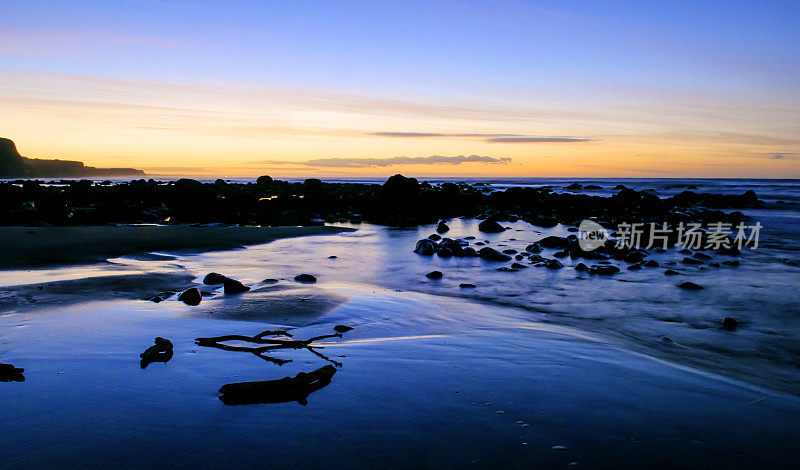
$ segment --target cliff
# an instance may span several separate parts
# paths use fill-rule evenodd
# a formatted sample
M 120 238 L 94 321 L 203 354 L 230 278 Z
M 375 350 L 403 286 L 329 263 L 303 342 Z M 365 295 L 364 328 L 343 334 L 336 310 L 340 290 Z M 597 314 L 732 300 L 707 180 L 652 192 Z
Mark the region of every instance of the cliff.
M 21 156 L 12 140 L 0 137 L 0 178 L 26 178 L 49 177 L 101 177 L 124 176 L 143 176 L 145 171 L 129 168 L 98 168 L 87 166 L 78 161 L 38 159 L 26 158 Z

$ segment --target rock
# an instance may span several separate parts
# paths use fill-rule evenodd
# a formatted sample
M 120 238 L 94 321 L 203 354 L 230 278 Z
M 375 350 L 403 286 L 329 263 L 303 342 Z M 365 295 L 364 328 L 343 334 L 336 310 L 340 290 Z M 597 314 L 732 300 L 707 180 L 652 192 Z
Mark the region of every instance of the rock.
M 327 258 L 332 260 L 335 259 L 336 259 L 339 257 L 335 255 L 332 255 Z
M 464 237 L 464 240 L 475 240 L 476 237 L 472 236 L 468 236 Z
M 525 269 L 529 268 L 529 266 L 518 263 L 512 263 L 511 267 L 517 269 Z
M 703 262 L 699 260 L 694 258 L 690 258 L 686 257 L 687 258 L 683 258 L 682 263 L 686 264 L 695 265 L 701 265 L 704 263 Z
M 695 258 L 702 260 L 711 260 L 712 258 L 713 257 L 705 253 L 700 252 L 696 252 L 691 255 Z
M 479 255 L 477 251 L 473 248 L 471 247 L 467 247 L 463 249 L 463 256 L 466 257 L 478 257 Z
M 517 250 L 513 249 L 505 249 L 507 250 L 503 250 L 502 253 L 510 255 L 513 255 L 517 253 Z
M 478 226 L 479 231 L 486 233 L 499 233 L 507 230 L 502 226 L 493 218 L 488 218 L 488 219 L 481 221 Z
M 589 271 L 589 267 L 587 266 L 583 263 L 578 263 L 575 267 L 574 269 L 579 272 L 584 272 Z
M 640 264 L 632 264 L 627 267 L 627 270 L 640 270 L 642 269 L 642 265 Z
M 565 187 L 565 189 L 570 190 L 579 190 L 583 189 L 583 186 L 581 184 L 577 183 L 573 183 Z
M 460 286 L 458 287 L 463 288 L 476 288 L 476 285 L 468 283 L 462 283 L 458 285 Z
M 163 299 L 159 296 L 154 296 L 148 299 L 148 300 L 155 303 L 159 303 L 163 301 Z
M 521 254 L 518 254 L 514 256 L 514 258 L 516 261 L 520 261 L 524 259 L 526 257 Z
M 453 252 L 450 248 L 444 247 L 438 247 L 437 252 L 438 256 L 444 258 L 448 258 L 453 256 Z
M 351 327 L 343 325 L 337 325 L 333 328 L 336 332 L 340 333 L 344 333 L 349 331 L 353 329 L 353 327 Z
M 227 278 L 227 277 L 218 273 L 212 272 L 205 276 L 203 280 L 203 284 L 208 285 L 216 285 L 223 284 Z
M 195 306 L 200 304 L 202 297 L 200 291 L 196 288 L 189 288 L 183 292 L 179 295 L 177 300 L 184 302 L 185 304 Z
M 589 184 L 589 185 L 584 186 L 584 189 L 587 190 L 601 190 L 604 188 L 600 187 L 602 186 Z
M 546 267 L 549 269 L 554 269 L 554 270 L 563 268 L 564 266 L 562 263 L 557 260 L 553 259 L 550 259 L 546 261 Z
M 141 360 L 139 366 L 143 369 L 153 362 L 168 362 L 173 356 L 173 346 L 172 342 L 165 338 L 161 337 L 156 337 L 154 340 L 154 345 L 146 349 L 140 356 Z
M 440 279 L 444 276 L 443 275 L 440 271 L 433 271 L 426 274 L 426 276 L 427 278 L 435 280 Z
M 414 250 L 414 253 L 424 256 L 433 256 L 437 251 L 437 246 L 432 240 L 428 239 L 423 239 L 418 241 Z
M 700 290 L 704 288 L 700 285 L 688 281 L 678 285 L 678 287 L 679 287 L 686 290 Z
M 720 263 L 716 262 L 713 262 L 708 265 L 711 267 L 717 268 L 721 267 Z
M 15 381 L 17 382 L 21 382 L 25 381 L 24 374 L 23 376 L 24 368 L 15 368 L 12 364 L 0 363 L 0 381 L 7 382 Z
M 650 259 L 652 260 L 647 260 L 643 265 L 644 267 L 653 268 L 659 267 L 659 263 L 655 260 Z
M 542 249 L 540 245 L 536 243 L 530 245 L 528 245 L 525 250 L 526 251 L 530 253 L 535 254 L 541 253 Z
M 560 249 L 567 248 L 569 245 L 568 239 L 556 236 L 547 236 L 536 243 L 543 248 Z M 533 251 L 526 249 L 526 251 Z
M 593 266 L 588 270 L 589 274 L 612 275 L 620 271 L 618 267 L 608 264 L 603 264 L 601 265 Z
M 668 270 L 665 270 L 664 274 L 668 276 L 676 275 L 680 274 L 676 271 L 671 269 L 666 269 Z
M 555 253 L 552 255 L 556 258 L 563 258 L 567 257 L 570 253 L 567 251 L 560 251 Z
M 737 260 L 730 260 L 726 261 L 723 261 L 722 264 L 732 267 L 736 267 L 740 266 L 740 262 Z
M 724 317 L 722 323 L 722 328 L 728 331 L 733 331 L 737 329 L 738 325 L 738 321 L 730 317 Z
M 438 241 L 442 239 L 442 238 L 440 235 L 436 234 L 432 234 L 427 237 L 430 240 L 434 241 Z
M 507 261 L 511 260 L 511 257 L 505 254 L 501 253 L 494 249 L 489 247 L 483 247 L 478 251 L 478 255 L 483 259 L 489 261 Z
M 444 222 L 442 221 L 441 223 L 440 221 L 436 228 L 436 232 L 440 234 L 444 234 L 450 230 L 449 226 Z
M 237 294 L 249 291 L 250 287 L 246 286 L 239 281 L 232 279 L 228 278 L 223 282 L 224 290 L 224 294 L 229 295 Z
M 635 251 L 630 253 L 629 253 L 624 257 L 624 261 L 627 263 L 638 263 L 642 261 L 645 257 L 645 254 L 641 252 Z
M 260 281 L 265 284 L 274 284 L 279 282 L 279 279 L 269 278 L 267 279 L 262 280 L 264 281 Z
M 317 279 L 316 277 L 310 274 L 306 274 L 304 273 L 298 275 L 294 277 L 295 282 L 306 283 L 316 283 Z

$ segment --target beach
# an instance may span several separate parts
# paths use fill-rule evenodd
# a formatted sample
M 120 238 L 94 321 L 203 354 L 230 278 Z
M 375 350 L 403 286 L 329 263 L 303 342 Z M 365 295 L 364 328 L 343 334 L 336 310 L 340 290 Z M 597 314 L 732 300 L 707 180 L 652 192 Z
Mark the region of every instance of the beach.
M 25 381 L 2 384 L 11 406 L 0 412 L 8 468 L 97 466 L 110 460 L 126 461 L 131 467 L 253 465 L 345 468 L 381 465 L 387 467 L 563 468 L 576 465 L 589 468 L 751 468 L 755 465 L 789 469 L 800 457 L 792 441 L 800 414 L 794 346 L 799 326 L 795 317 L 797 267 L 784 261 L 797 242 L 791 211 L 751 211 L 767 224 L 761 249 L 742 252 L 736 266 L 712 267 L 716 259 L 686 266 L 675 250 L 648 255 L 662 266 L 601 276 L 575 271 L 580 259 L 561 258 L 564 268 L 497 269 L 507 264 L 467 257 L 422 256 L 413 252 L 416 242 L 436 232 L 436 224 L 400 227 L 345 223 L 314 227 L 154 226 L 59 227 L 1 227 L 7 259 L 0 274 L 2 361 L 24 368 Z M 489 234 L 479 231 L 480 219 L 447 219 L 447 237 L 520 252 L 548 237 L 567 237 L 569 226 L 544 227 L 505 220 L 503 233 Z M 238 406 L 218 392 L 223 386 L 301 376 L 328 365 L 335 374 L 320 386 L 285 398 L 257 395 Z M 252 355 L 242 348 L 261 347 L 259 332 L 276 341 L 313 341 Z M 151 362 L 139 358 L 158 336 L 175 346 Z M 196 287 L 203 296 L 198 306 L 178 301 L 180 292 Z M 239 280 L 247 291 L 227 296 L 224 279 Z M 722 317 L 736 317 L 740 327 L 730 332 L 721 326 Z M 680 279 L 704 285 L 698 292 L 678 289 Z M 222 273 L 220 284 L 204 284 L 208 273 Z M 231 336 L 237 340 L 216 343 L 196 339 Z M 298 274 L 311 274 L 315 282 L 298 282 Z M 443 273 L 441 280 L 425 277 L 433 269 Z M 544 248 L 540 254 L 548 258 L 557 250 Z M 664 276 L 666 268 L 677 269 L 677 276 Z

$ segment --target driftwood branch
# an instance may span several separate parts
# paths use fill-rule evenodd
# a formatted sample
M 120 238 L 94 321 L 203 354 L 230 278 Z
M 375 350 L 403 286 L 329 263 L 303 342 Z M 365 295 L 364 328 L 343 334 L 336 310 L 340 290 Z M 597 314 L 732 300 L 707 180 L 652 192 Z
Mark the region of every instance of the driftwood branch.
M 198 346 L 210 347 L 230 351 L 249 352 L 266 361 L 281 365 L 292 361 L 272 357 L 265 354 L 266 352 L 281 349 L 306 349 L 321 358 L 341 368 L 341 363 L 333 360 L 313 349 L 320 347 L 311 345 L 315 341 L 336 337 L 342 338 L 342 334 L 338 333 L 313 337 L 307 340 L 273 339 L 266 339 L 265 336 L 281 336 L 292 337 L 284 330 L 267 330 L 254 336 L 236 335 L 227 335 L 195 339 Z M 257 347 L 228 345 L 224 342 L 237 341 L 265 345 Z

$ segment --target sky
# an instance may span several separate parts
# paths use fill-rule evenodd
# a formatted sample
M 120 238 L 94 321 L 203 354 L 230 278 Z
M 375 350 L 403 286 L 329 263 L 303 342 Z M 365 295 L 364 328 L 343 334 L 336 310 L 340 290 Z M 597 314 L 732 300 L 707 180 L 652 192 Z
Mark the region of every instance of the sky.
M 23 156 L 80 160 L 91 166 L 135 167 L 159 175 L 336 177 L 402 174 L 413 176 L 613 177 L 739 177 L 800 178 L 800 2 L 796 1 L 455 1 L 141 1 L 4 1 L 0 38 L 0 136 L 13 139 Z

